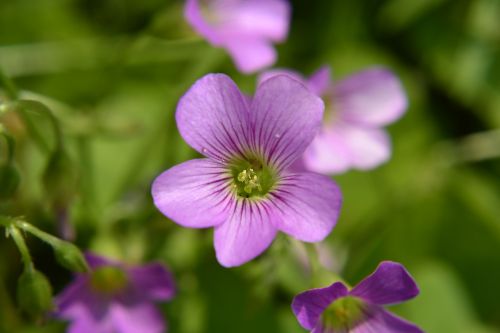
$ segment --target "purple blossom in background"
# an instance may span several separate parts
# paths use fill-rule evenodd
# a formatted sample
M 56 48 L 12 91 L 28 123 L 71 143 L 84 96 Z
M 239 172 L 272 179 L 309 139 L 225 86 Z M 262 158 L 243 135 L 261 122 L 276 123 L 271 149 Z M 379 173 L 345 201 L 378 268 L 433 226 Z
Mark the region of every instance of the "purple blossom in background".
M 422 333 L 423 331 L 415 325 L 392 314 L 384 309 L 384 305 L 396 304 L 410 299 L 418 295 L 419 290 L 413 279 L 401 264 L 384 260 L 373 273 L 350 290 L 341 282 L 335 282 L 330 287 L 309 290 L 296 296 L 293 301 L 292 308 L 301 326 L 313 333 Z
M 330 233 L 336 222 L 341 204 L 341 194 L 336 184 L 328 177 L 315 173 L 295 171 L 289 167 L 301 156 L 316 134 L 320 127 L 324 106 L 322 101 L 299 82 L 287 76 L 277 76 L 260 85 L 253 99 L 243 95 L 235 84 L 228 76 L 221 74 L 210 74 L 198 80 L 182 98 L 177 106 L 176 119 L 180 133 L 187 143 L 207 158 L 190 160 L 165 171 L 153 182 L 152 193 L 155 204 L 162 213 L 182 226 L 196 228 L 215 227 L 214 244 L 218 261 L 225 267 L 240 265 L 256 257 L 270 245 L 279 230 L 303 241 L 310 242 L 320 242 Z
M 225 48 L 233 58 L 239 70 L 246 73 L 257 71 L 272 65 L 276 61 L 277 55 L 272 43 L 284 41 L 287 36 L 290 19 L 290 6 L 286 0 L 186 0 L 185 15 L 188 22 L 213 45 Z
M 293 71 L 277 70 L 266 72 L 260 78 L 260 83 L 277 74 L 285 74 L 300 80 L 306 84 L 310 90 L 324 99 L 326 104 L 325 115 L 322 129 L 305 152 L 303 159 L 304 166 L 309 170 L 326 174 L 335 174 L 344 172 L 350 169 L 356 169 L 365 170 L 374 168 L 388 160 L 391 153 L 391 146 L 390 139 L 383 127 L 399 119 L 407 109 L 407 98 L 399 79 L 391 72 L 386 69 L 374 67 L 355 74 L 336 83 L 331 82 L 330 68 L 325 66 L 312 75 L 309 79 L 305 79 L 299 74 Z
M 89 274 L 78 274 L 73 282 L 56 297 L 57 312 L 55 314 L 58 318 L 71 321 L 68 332 L 73 333 L 157 333 L 164 332 L 166 327 L 163 315 L 155 308 L 154 302 L 170 300 L 174 295 L 174 283 L 171 275 L 162 264 L 156 263 L 132 267 L 91 254 L 86 254 L 86 258 L 92 270 Z

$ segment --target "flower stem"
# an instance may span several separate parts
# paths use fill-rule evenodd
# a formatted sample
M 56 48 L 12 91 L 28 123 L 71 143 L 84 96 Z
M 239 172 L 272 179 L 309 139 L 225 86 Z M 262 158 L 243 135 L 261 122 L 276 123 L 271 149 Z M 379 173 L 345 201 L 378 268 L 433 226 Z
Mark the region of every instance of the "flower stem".
M 30 253 L 26 244 L 24 238 L 19 231 L 17 227 L 12 224 L 7 228 L 8 235 L 11 235 L 21 255 L 25 268 L 25 270 L 30 270 L 30 271 L 34 269 L 34 267 Z
M 51 235 L 24 221 L 16 220 L 15 223 L 15 227 L 16 227 L 37 237 L 43 241 L 54 247 L 60 245 L 63 241 L 52 235 Z

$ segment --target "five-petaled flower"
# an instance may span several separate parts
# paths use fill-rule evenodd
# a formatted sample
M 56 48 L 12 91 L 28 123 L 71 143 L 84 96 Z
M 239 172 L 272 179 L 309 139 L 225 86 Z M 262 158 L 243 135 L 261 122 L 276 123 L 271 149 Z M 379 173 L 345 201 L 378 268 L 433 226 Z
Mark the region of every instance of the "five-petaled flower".
M 401 264 L 384 260 L 377 268 L 377 270 L 349 291 L 343 282 L 335 282 L 330 287 L 309 290 L 297 295 L 292 302 L 292 308 L 301 326 L 315 333 L 422 333 L 422 330 L 413 324 L 396 316 L 385 310 L 383 306 L 402 302 L 410 299 L 418 295 L 419 290 L 413 279 Z
M 309 170 L 326 174 L 337 174 L 352 169 L 366 170 L 374 168 L 390 158 L 391 150 L 391 145 L 389 137 L 382 127 L 395 121 L 403 115 L 407 107 L 407 99 L 403 88 L 397 77 L 387 69 L 376 67 L 365 70 L 334 83 L 331 81 L 330 68 L 326 66 L 320 69 L 308 79 L 303 78 L 300 74 L 287 70 L 273 70 L 263 74 L 260 78 L 260 83 L 273 76 L 285 74 L 304 82 L 309 88 L 313 92 L 324 99 L 326 106 L 323 127 L 303 156 L 304 166 Z
M 321 241 L 330 233 L 336 222 L 341 204 L 341 195 L 337 186 L 330 178 L 316 173 L 295 171 L 291 165 L 301 156 L 318 131 L 322 120 L 324 106 L 322 100 L 311 92 L 301 83 L 285 75 L 274 77 L 261 84 L 252 98 L 243 95 L 233 81 L 224 74 L 209 74 L 196 82 L 182 98 L 177 106 L 176 119 L 180 133 L 187 143 L 207 158 L 187 161 L 164 172 L 153 182 L 152 193 L 155 204 L 162 213 L 180 225 L 194 228 L 215 227 L 214 244 L 218 261 L 225 267 L 240 265 L 256 257 L 270 245 L 278 231 L 282 231 L 302 241 L 313 242 Z
M 234 60 L 239 70 L 246 73 L 253 72 L 272 65 L 276 61 L 277 55 L 272 42 L 282 42 L 287 36 L 290 18 L 290 6 L 286 0 L 187 0 L 185 14 L 187 21 L 214 46 L 220 46 L 226 49 Z
M 86 258 L 92 270 L 87 274 L 78 274 L 73 282 L 56 297 L 57 310 L 55 316 L 61 319 L 72 321 L 67 332 L 72 333 L 160 333 L 165 331 L 165 323 L 163 317 L 152 302 L 170 300 L 174 295 L 174 283 L 171 275 L 161 263 L 153 263 L 142 266 L 129 266 L 88 253 Z

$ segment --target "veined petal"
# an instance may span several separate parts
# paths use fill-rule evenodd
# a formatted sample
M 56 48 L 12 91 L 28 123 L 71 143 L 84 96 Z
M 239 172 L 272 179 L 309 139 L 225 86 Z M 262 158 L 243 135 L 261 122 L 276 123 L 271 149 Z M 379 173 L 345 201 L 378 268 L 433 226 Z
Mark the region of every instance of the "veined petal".
M 119 302 L 113 302 L 110 309 L 113 325 L 116 329 L 116 332 L 125 333 L 161 333 L 165 331 L 165 323 L 162 315 L 152 303 L 145 302 L 126 304 Z
M 252 101 L 250 114 L 251 120 L 251 134 L 250 138 L 252 149 L 265 158 L 267 165 L 274 165 L 279 169 L 283 169 L 290 165 L 301 155 L 317 133 L 320 127 L 324 108 L 323 101 L 312 93 L 301 83 L 285 75 L 278 75 L 267 80 L 257 87 L 256 93 Z
M 237 201 L 231 216 L 226 222 L 216 227 L 214 233 L 214 243 L 217 259 L 222 266 L 229 267 L 238 266 L 251 260 L 261 254 L 272 242 L 277 232 L 276 228 L 273 223 L 274 216 L 266 207 L 258 202 L 244 199 Z
M 309 173 L 304 172 L 284 175 L 279 182 L 276 189 L 269 193 L 270 200 L 274 214 L 280 218 L 276 220 L 276 227 L 280 230 L 302 241 L 315 242 L 323 240 L 331 231 L 335 225 L 339 216 L 342 199 L 341 193 L 338 187 L 329 177 L 314 173 Z
M 350 294 L 363 299 L 373 304 L 384 305 L 395 304 L 412 298 L 418 295 L 419 290 L 415 282 L 403 265 L 395 262 L 383 261 L 373 273 L 358 284 L 351 290 Z
M 342 282 L 337 282 L 325 288 L 312 289 L 295 296 L 292 303 L 292 309 L 300 324 L 300 325 L 306 329 L 312 330 L 316 327 L 323 312 L 332 302 L 339 298 L 346 296 L 349 293 L 346 287 Z
M 424 333 L 421 329 L 415 325 L 401 318 L 394 315 L 380 307 L 374 306 L 369 306 L 366 310 L 366 318 L 355 326 L 349 330 L 349 332 L 356 333 Z
M 248 147 L 246 146 L 249 124 L 249 111 L 246 98 L 240 91 L 234 82 L 227 76 L 223 74 L 208 74 L 196 82 L 181 99 L 177 107 L 176 120 L 180 134 L 188 144 L 202 154 L 220 161 L 227 161 L 237 156 L 241 156 Z
M 226 221 L 232 208 L 233 198 L 229 188 L 229 181 L 232 177 L 220 163 L 207 159 L 195 159 L 180 164 L 169 169 L 156 178 L 152 186 L 152 194 L 155 205 L 162 213 L 177 223 L 186 227 L 201 228 L 214 226 Z
M 391 71 L 381 68 L 373 68 L 353 75 L 337 83 L 334 89 L 334 95 L 333 99 L 335 108 L 339 113 L 339 117 L 347 121 L 362 125 L 373 126 L 382 126 L 395 121 L 406 111 L 407 105 L 407 99 L 403 88 L 398 78 Z
M 230 39 L 225 44 L 230 54 L 233 58 L 239 70 L 244 73 L 251 73 L 263 68 L 269 67 L 276 61 L 277 55 L 275 50 L 271 43 L 263 39 L 251 37 L 242 37 L 238 36 Z
M 128 273 L 131 282 L 135 289 L 148 299 L 153 300 L 169 300 L 175 295 L 174 281 L 170 272 L 160 263 L 152 263 L 146 265 L 129 268 Z

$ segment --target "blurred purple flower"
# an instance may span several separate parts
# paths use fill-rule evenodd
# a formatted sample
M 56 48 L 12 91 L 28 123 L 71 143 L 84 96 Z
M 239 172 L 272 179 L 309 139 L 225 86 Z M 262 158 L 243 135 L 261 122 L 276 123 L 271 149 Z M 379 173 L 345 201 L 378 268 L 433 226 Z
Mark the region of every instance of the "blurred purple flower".
M 301 156 L 316 134 L 320 126 L 323 113 L 323 102 L 300 83 L 286 76 L 276 76 L 259 86 L 253 99 L 243 95 L 233 81 L 224 74 L 210 74 L 197 81 L 181 99 L 177 108 L 176 119 L 180 133 L 189 145 L 208 158 L 187 161 L 164 172 L 153 182 L 152 193 L 155 204 L 162 213 L 182 226 L 196 228 L 215 227 L 214 244 L 218 261 L 224 266 L 238 266 L 256 257 L 270 245 L 278 231 L 282 231 L 302 241 L 313 242 L 321 241 L 330 233 L 336 222 L 341 204 L 341 195 L 337 185 L 328 177 L 310 172 L 296 172 L 290 167 L 295 160 Z
M 277 55 L 271 42 L 282 42 L 287 36 L 290 18 L 290 6 L 286 0 L 186 0 L 185 15 L 188 22 L 213 45 L 225 48 L 231 55 L 240 71 L 247 73 L 256 71 L 272 65 L 276 61 Z
M 384 305 L 396 304 L 410 299 L 418 295 L 419 290 L 413 279 L 401 264 L 384 260 L 373 273 L 350 290 L 341 282 L 335 282 L 330 287 L 309 290 L 296 296 L 292 303 L 292 309 L 302 327 L 314 333 L 421 333 L 424 332 L 415 325 L 392 314 L 384 309 Z
M 142 266 L 131 267 L 91 254 L 86 254 L 86 258 L 92 270 L 89 274 L 78 274 L 73 282 L 56 297 L 57 310 L 55 314 L 58 318 L 71 321 L 68 332 L 73 333 L 159 333 L 165 331 L 165 322 L 163 316 L 156 308 L 153 303 L 157 301 L 165 301 L 171 299 L 175 293 L 173 280 L 171 275 L 164 266 L 158 263 L 153 263 Z
M 305 152 L 303 159 L 304 166 L 309 170 L 326 174 L 337 174 L 352 169 L 366 170 L 374 168 L 388 160 L 391 153 L 390 137 L 382 128 L 398 119 L 405 113 L 407 106 L 407 98 L 399 79 L 389 70 L 376 67 L 359 72 L 336 83 L 332 83 L 329 66 L 325 66 L 312 75 L 308 80 L 296 72 L 284 70 L 274 70 L 263 74 L 258 81 L 262 82 L 275 75 L 285 74 L 300 80 L 306 84 L 310 90 L 324 99 L 326 104 L 325 115 L 322 129 Z

